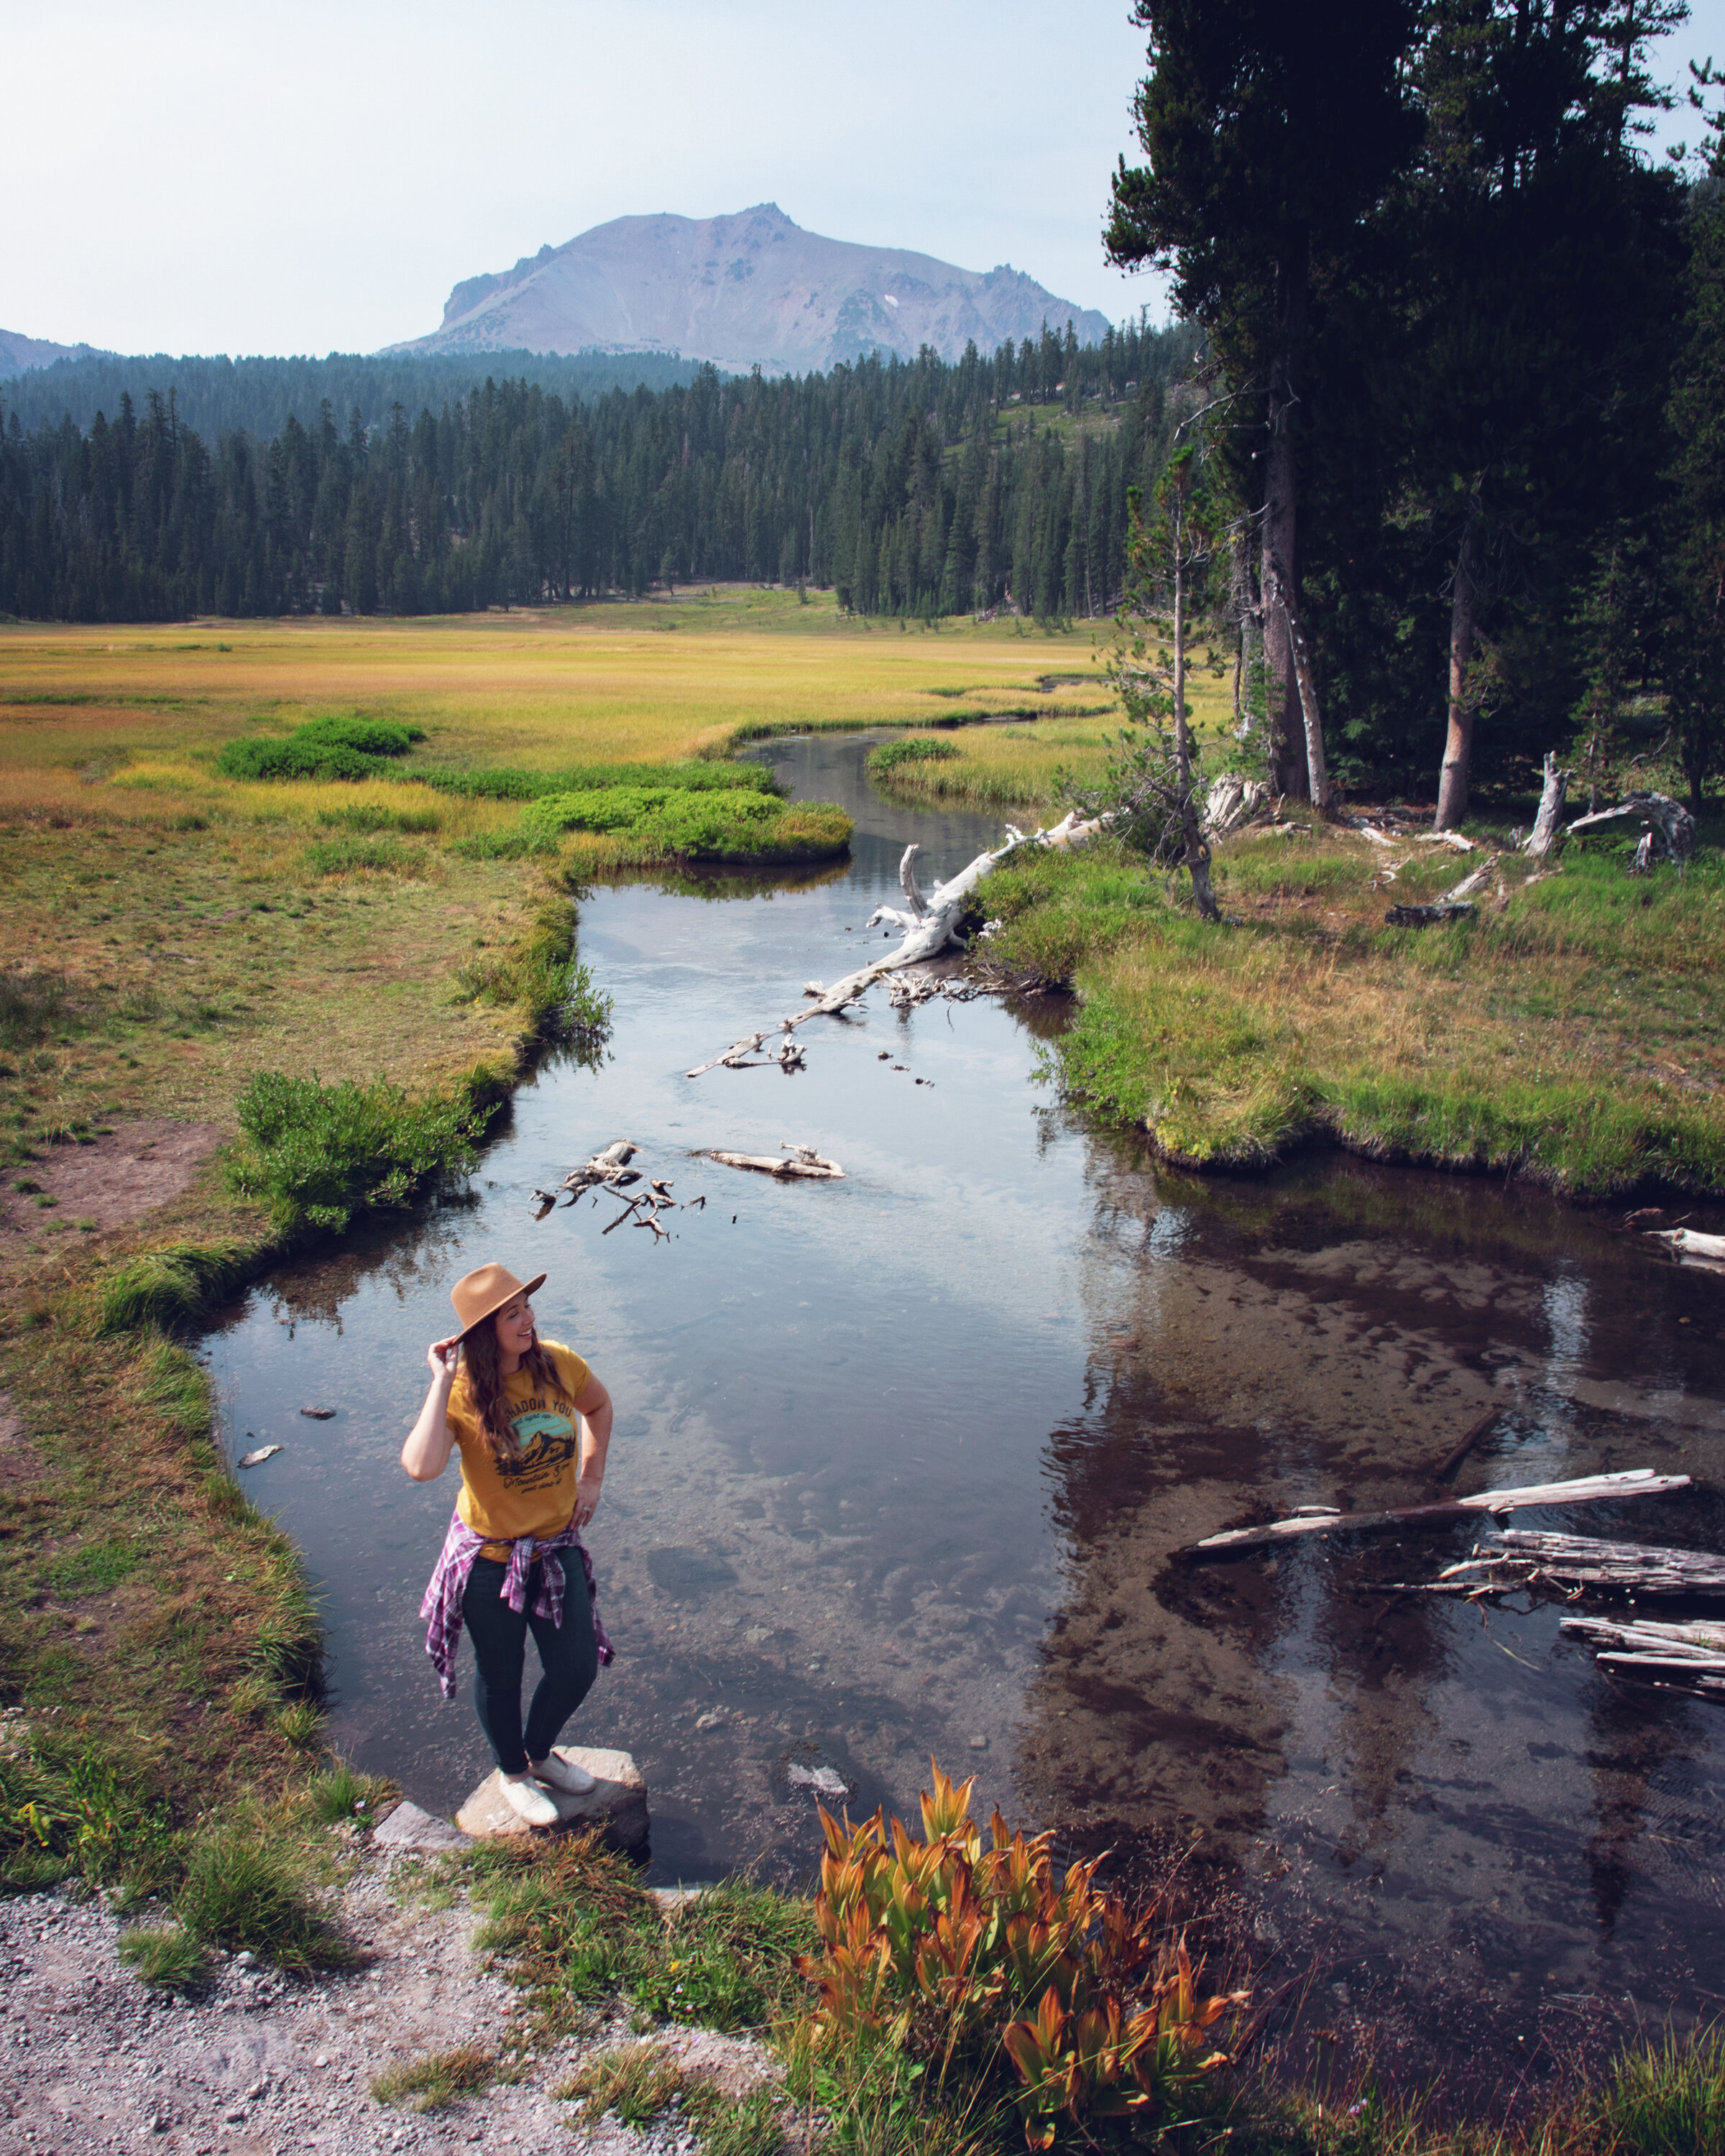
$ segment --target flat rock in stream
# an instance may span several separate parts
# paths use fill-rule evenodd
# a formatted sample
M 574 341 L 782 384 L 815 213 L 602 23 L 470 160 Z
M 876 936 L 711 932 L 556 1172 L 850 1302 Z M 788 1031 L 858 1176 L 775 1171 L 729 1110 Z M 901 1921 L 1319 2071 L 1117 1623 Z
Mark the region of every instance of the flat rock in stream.
M 456 1815 L 455 1825 L 464 1834 L 477 1839 L 550 1835 L 578 1828 L 599 1828 L 607 1844 L 626 1854 L 645 1848 L 649 1836 L 649 1821 L 646 1787 L 633 1756 L 623 1751 L 557 1745 L 554 1756 L 580 1767 L 594 1778 L 597 1787 L 583 1796 L 548 1789 L 559 1814 L 557 1826 L 539 1829 L 528 1826 L 511 1807 L 502 1792 L 501 1774 L 495 1770 L 472 1794 Z

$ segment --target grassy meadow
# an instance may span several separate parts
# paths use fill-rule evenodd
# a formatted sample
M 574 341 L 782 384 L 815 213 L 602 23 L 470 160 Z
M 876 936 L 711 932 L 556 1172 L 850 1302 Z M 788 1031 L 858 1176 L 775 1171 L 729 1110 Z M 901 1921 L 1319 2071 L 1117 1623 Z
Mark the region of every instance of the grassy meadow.
M 403 1202 L 446 1158 L 457 1166 L 562 1011 L 603 1032 L 603 999 L 579 971 L 571 896 L 587 877 L 670 860 L 641 823 L 608 829 L 588 795 L 713 762 L 772 732 L 890 726 L 942 752 L 903 757 L 884 781 L 901 798 L 1033 816 L 1055 806 L 1058 773 L 1096 773 L 1115 721 L 1101 676 L 1106 634 L 963 623 L 924 629 L 840 619 L 828 597 L 731 590 L 641 603 L 439 621 L 205 623 L 151 630 L 0 626 L 0 894 L 8 929 L 0 998 L 0 1704 L 25 1711 L 0 1740 L 0 1888 L 70 1876 L 157 1895 L 177 1922 L 136 1943 L 140 1973 L 175 1984 L 233 1929 L 235 1894 L 285 1910 L 278 1958 L 340 1958 L 341 1943 L 310 1929 L 297 1846 L 367 1793 L 321 1755 L 317 1612 L 291 1548 L 249 1506 L 223 1461 L 208 1381 L 175 1329 L 333 1209 Z M 1404 835 L 1391 848 L 1301 815 L 1219 846 L 1214 877 L 1229 926 L 1206 928 L 1170 881 L 1108 844 L 1009 863 L 984 887 L 995 963 L 1081 989 L 1076 1023 L 1055 1049 L 1066 1083 L 1106 1116 L 1147 1124 L 1167 1153 L 1200 1164 L 1246 1167 L 1315 1133 L 1384 1155 L 1538 1176 L 1589 1195 L 1653 1182 L 1725 1193 L 1725 872 L 1716 828 L 1686 876 L 1626 877 L 1617 835 L 1588 842 L 1535 882 L 1505 850 L 1471 923 L 1420 932 L 1384 926 L 1388 905 L 1435 897 L 1496 850 L 1505 818 L 1469 823 L 1482 850 L 1466 859 Z M 684 2014 L 695 1967 L 722 2026 L 772 2019 L 797 2103 L 860 2121 L 856 2147 L 965 2152 L 1024 2145 L 1002 2061 L 948 2079 L 861 2037 L 819 2048 L 808 1989 L 788 1964 L 809 1913 L 763 1897 L 713 1903 L 686 1941 L 588 1860 L 552 1854 L 495 1881 L 495 1936 L 542 2019 L 621 1989 L 648 2020 Z M 1385 2108 L 1363 2082 L 1337 2107 L 1229 2082 L 1159 2145 L 1318 2156 L 1722 2147 L 1725 2069 L 1712 2043 L 1627 2060 L 1616 2082 L 1498 2133 Z M 105 1226 L 54 1200 L 55 1165 L 148 1122 L 204 1131 L 203 1168 L 164 1205 Z M 234 779 L 217 768 L 223 748 L 330 720 L 388 721 L 422 735 L 410 753 L 357 781 Z M 629 2053 L 569 2100 L 658 2115 L 680 2087 L 660 2056 Z M 496 2061 L 424 2061 L 379 2101 L 441 2102 Z M 777 2148 L 780 2119 L 703 2123 L 710 2156 Z M 1200 733 L 1226 724 L 1228 682 L 1199 670 L 1192 686 Z M 264 1838 L 286 1851 L 262 1883 L 239 1876 Z M 297 1150 L 270 1138 L 269 1116 L 303 1118 Z M 533 778 L 511 797 L 475 783 L 500 773 Z
M 0 1703 L 24 1706 L 43 1742 L 0 1760 L 0 1872 L 18 1882 L 54 1874 L 94 1832 L 115 1851 L 171 1848 L 191 1821 L 296 1788 L 318 1753 L 316 1620 L 293 1553 L 251 1509 L 220 1460 L 205 1379 L 172 1337 L 174 1324 L 241 1281 L 311 1221 L 421 1188 L 439 1156 L 458 1166 L 560 1006 L 586 993 L 573 947 L 572 895 L 588 875 L 639 864 L 667 872 L 666 840 L 640 824 L 609 829 L 578 789 L 527 801 L 463 790 L 463 774 L 584 774 L 581 785 L 724 756 L 740 740 L 811 726 L 927 724 L 957 711 L 1041 710 L 1065 694 L 1042 678 L 1095 670 L 1091 640 L 994 624 L 923 631 L 840 620 L 829 598 L 734 590 L 641 604 L 428 621 L 207 622 L 148 629 L 0 625 L 0 901 L 7 926 L 0 1014 Z M 228 743 L 279 741 L 325 720 L 392 721 L 422 734 L 412 754 L 357 782 L 234 780 L 217 769 Z M 197 1132 L 203 1168 L 142 1216 L 103 1221 L 54 1194 L 61 1167 L 157 1127 Z M 299 1147 L 264 1144 L 259 1074 L 309 1122 Z M 771 804 L 770 795 L 674 793 L 685 808 Z

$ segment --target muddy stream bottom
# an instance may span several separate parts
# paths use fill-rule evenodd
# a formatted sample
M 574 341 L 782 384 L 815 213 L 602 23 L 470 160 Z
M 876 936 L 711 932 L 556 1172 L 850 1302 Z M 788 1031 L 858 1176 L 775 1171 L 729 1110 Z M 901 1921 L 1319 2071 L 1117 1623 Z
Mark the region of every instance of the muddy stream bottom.
M 243 1481 L 305 1551 L 331 1630 L 335 1747 L 447 1814 L 488 1767 L 467 1697 L 440 1702 L 416 1613 L 455 1489 L 408 1483 L 397 1464 L 455 1276 L 490 1257 L 547 1279 L 540 1329 L 587 1356 L 619 1405 L 603 1503 L 589 1537 L 617 1659 L 567 1733 L 635 1753 L 652 1793 L 654 1879 L 706 1879 L 741 1865 L 804 1881 L 819 1846 L 811 1776 L 862 1810 L 913 1807 L 932 1753 L 1009 1815 L 1220 1914 L 1218 1942 L 1275 2005 L 1270 2026 L 1297 2061 L 1529 2086 L 1630 2026 L 1717 2012 L 1725 1858 L 1720 1708 L 1609 1681 L 1558 1629 L 1560 1613 L 1362 1594 L 1373 1582 L 1430 1578 L 1472 1547 L 1474 1529 L 1323 1539 L 1196 1567 L 1178 1553 L 1217 1528 L 1319 1502 L 1353 1508 L 1430 1498 L 1435 1466 L 1487 1404 L 1503 1412 L 1455 1480 L 1461 1491 L 1639 1466 L 1697 1476 L 1697 1489 L 1663 1498 L 1517 1516 L 1517 1525 L 1722 1548 L 1725 1381 L 1717 1279 L 1662 1262 L 1540 1194 L 1315 1155 L 1268 1179 L 1197 1181 L 1155 1168 L 1133 1139 L 1094 1132 L 1036 1082 L 1039 1039 L 1065 1023 L 1058 1002 L 930 1004 L 900 1017 L 877 988 L 853 1019 L 807 1026 L 808 1070 L 681 1073 L 877 950 L 862 927 L 914 836 L 934 877 L 999 839 L 988 819 L 916 816 L 872 795 L 855 737 L 774 746 L 799 795 L 844 799 L 860 821 L 852 863 L 801 883 L 600 889 L 581 905 L 581 953 L 616 1008 L 608 1060 L 549 1065 L 523 1090 L 465 1199 L 274 1276 L 225 1316 L 207 1340 L 234 1450 L 284 1448 Z M 527 1194 L 621 1136 L 682 1202 L 669 1243 L 612 1219 L 608 1200 L 533 1219 Z M 843 1183 L 782 1186 L 691 1157 L 701 1147 L 772 1152 L 805 1142 L 845 1165 Z

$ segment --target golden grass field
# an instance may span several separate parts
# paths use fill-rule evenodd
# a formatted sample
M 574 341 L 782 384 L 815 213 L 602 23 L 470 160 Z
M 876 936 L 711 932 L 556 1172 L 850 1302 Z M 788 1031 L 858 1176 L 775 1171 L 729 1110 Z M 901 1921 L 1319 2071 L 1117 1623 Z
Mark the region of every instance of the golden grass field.
M 398 783 L 236 783 L 213 769 L 223 743 L 255 732 L 275 737 L 326 712 L 362 712 L 424 727 L 423 756 L 441 763 L 536 767 L 724 754 L 741 734 L 837 726 L 927 724 L 956 714 L 1105 702 L 1096 639 L 1088 631 L 1054 636 L 1009 622 L 912 629 L 840 619 L 830 598 L 744 589 L 646 603 L 429 620 L 205 622 L 151 629 L 0 625 L 0 891 L 8 927 L 3 972 L 60 981 L 69 1000 L 64 1035 L 0 1061 L 0 1112 L 24 1142 L 140 1115 L 204 1119 L 231 1130 L 234 1098 L 255 1068 L 439 1086 L 479 1062 L 506 1061 L 517 1016 L 455 991 L 461 969 L 517 944 L 553 890 L 631 858 L 627 846 L 595 834 L 571 834 L 556 862 L 464 860 L 451 842 L 517 823 L 517 804 L 464 799 Z M 1045 749 L 1029 727 L 961 729 L 989 789 L 999 787 L 998 732 L 1024 798 L 1045 794 L 1055 765 L 1100 737 L 1100 721 L 1053 718 Z M 308 865 L 308 848 L 341 811 L 404 806 L 422 825 L 393 845 L 391 868 L 322 875 Z M 26 1225 L 33 1257 L 64 1259 L 78 1235 L 49 1210 Z

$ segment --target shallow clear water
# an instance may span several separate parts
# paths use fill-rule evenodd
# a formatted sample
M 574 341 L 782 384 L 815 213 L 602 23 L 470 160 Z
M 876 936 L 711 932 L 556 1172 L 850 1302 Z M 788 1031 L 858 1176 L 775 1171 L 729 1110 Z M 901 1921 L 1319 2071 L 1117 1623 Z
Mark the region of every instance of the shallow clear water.
M 912 1803 L 931 1751 L 1016 1818 L 1057 1825 L 1073 1845 L 1158 1852 L 1185 1837 L 1240 1880 L 1266 1980 L 1316 1964 L 1329 2020 L 1368 2010 L 1378 2045 L 1555 2046 L 1605 2001 L 1687 2015 L 1722 1991 L 1713 1944 L 1725 1900 L 1724 1716 L 1688 1698 L 1614 1688 L 1558 1630 L 1558 1616 L 1361 1594 L 1369 1582 L 1430 1578 L 1471 1545 L 1468 1529 L 1307 1545 L 1194 1568 L 1175 1553 L 1216 1527 L 1307 1504 L 1418 1502 L 1460 1431 L 1494 1398 L 1507 1411 L 1457 1477 L 1463 1491 L 1636 1465 L 1725 1478 L 1718 1279 L 1659 1262 L 1592 1217 L 1527 1191 L 1313 1155 L 1270 1179 L 1195 1181 L 1154 1168 L 1132 1138 L 1091 1132 L 1034 1080 L 1055 1008 L 932 1003 L 901 1019 L 876 989 L 855 1019 L 809 1024 L 808 1070 L 680 1073 L 861 961 L 865 921 L 914 835 L 932 878 L 999 838 L 994 819 L 901 811 L 871 793 L 856 737 L 775 746 L 800 795 L 844 799 L 860 820 L 848 870 L 723 901 L 638 886 L 594 891 L 581 907 L 581 952 L 616 1008 L 610 1059 L 597 1071 L 552 1065 L 522 1091 L 466 1202 L 273 1276 L 228 1315 L 208 1342 L 235 1447 L 284 1445 L 245 1485 L 299 1542 L 327 1604 L 337 1746 L 448 1811 L 486 1765 L 465 1695 L 440 1703 L 415 1614 L 454 1488 L 409 1484 L 396 1462 L 456 1276 L 488 1258 L 547 1274 L 541 1327 L 587 1354 L 619 1407 L 603 1505 L 590 1538 L 618 1656 L 568 1734 L 635 1752 L 652 1790 L 655 1876 L 701 1877 L 754 1859 L 794 1876 L 816 1851 L 812 1800 L 786 1769 L 825 1763 L 846 1779 L 854 1810 Z M 588 1204 L 533 1222 L 526 1194 L 621 1136 L 686 1199 L 668 1245 Z M 1722 1507 L 1705 1491 L 1517 1522 L 1718 1547 Z M 846 1168 L 844 1183 L 781 1186 L 687 1157 L 702 1146 L 773 1152 L 783 1139 L 811 1143 Z

